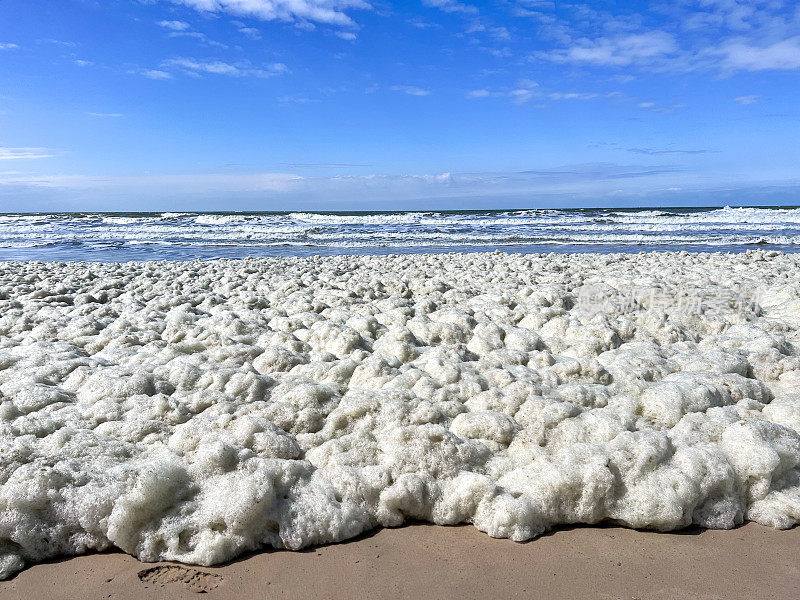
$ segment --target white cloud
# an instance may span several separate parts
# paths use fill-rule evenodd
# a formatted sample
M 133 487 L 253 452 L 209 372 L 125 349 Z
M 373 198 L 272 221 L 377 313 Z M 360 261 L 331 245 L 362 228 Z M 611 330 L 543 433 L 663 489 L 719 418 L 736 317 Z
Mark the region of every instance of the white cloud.
M 499 40 L 507 40 L 511 39 L 511 35 L 507 28 L 500 26 L 490 27 L 488 31 L 495 38 Z
M 190 29 L 190 24 L 184 21 L 174 20 L 163 20 L 158 22 L 159 26 L 175 31 L 185 31 Z
M 120 118 L 125 116 L 124 114 L 120 113 L 96 112 L 87 112 L 87 115 L 102 118 Z
M 36 159 L 45 158 L 50 158 L 56 156 L 50 151 L 44 148 L 30 147 L 16 148 L 4 147 L 0 147 L 0 160 Z
M 205 74 L 222 75 L 232 77 L 247 77 L 268 78 L 288 72 L 288 67 L 282 63 L 276 63 L 263 67 L 255 67 L 247 61 L 242 61 L 235 63 L 229 63 L 218 60 L 200 60 L 192 58 L 174 58 L 161 62 L 162 69 L 173 69 L 181 71 L 186 74 L 198 76 Z
M 460 13 L 470 15 L 474 15 L 479 12 L 477 7 L 459 2 L 456 0 L 423 0 L 423 4 L 426 6 L 436 8 L 448 13 Z
M 734 102 L 743 105 L 748 105 L 755 104 L 760 102 L 762 98 L 760 95 L 745 95 L 734 98 Z
M 301 96 L 281 96 L 275 99 L 282 104 L 306 104 L 319 102 L 319 101 L 307 97 Z
M 207 45 L 227 49 L 228 46 L 214 40 L 209 39 L 204 33 L 195 31 L 171 31 L 168 35 L 172 38 L 178 38 L 182 37 L 187 38 L 193 38 Z
M 776 33 L 786 28 L 797 15 L 791 13 L 796 10 L 794 3 L 769 0 L 702 0 L 698 2 L 674 3 L 675 14 L 680 18 L 679 22 L 684 29 L 691 31 L 698 31 L 714 29 L 740 33 L 769 29 Z
M 238 31 L 247 37 L 251 39 L 257 40 L 261 39 L 261 34 L 259 30 L 255 28 L 249 27 L 241 27 Z
M 222 48 L 229 48 L 226 45 L 210 39 L 204 33 L 197 31 L 193 31 L 190 24 L 184 21 L 174 20 L 163 20 L 156 23 L 160 26 L 168 30 L 168 36 L 172 38 L 190 38 L 195 39 L 204 44 L 211 46 Z M 247 28 L 243 23 L 233 22 L 238 26 L 240 31 L 255 38 L 260 36 L 253 34 L 258 34 L 257 29 Z
M 163 80 L 172 79 L 172 75 L 168 72 L 161 70 L 152 69 L 148 70 L 142 70 L 141 74 L 148 78 L 156 80 Z
M 525 104 L 534 98 L 543 96 L 543 94 L 538 83 L 531 79 L 524 78 L 517 81 L 516 87 L 506 91 L 499 95 L 506 95 L 513 103 L 518 105 Z
M 206 41 L 207 37 L 204 33 L 195 31 L 173 31 L 169 33 L 169 37 L 185 37 L 198 39 L 202 41 Z
M 535 88 L 540 87 L 538 82 L 532 79 L 528 78 L 523 78 L 518 80 L 517 85 L 518 87 Z
M 236 27 L 239 32 L 243 35 L 252 39 L 257 40 L 261 39 L 261 32 L 257 29 L 249 26 L 243 22 L 238 20 L 232 20 L 231 24 Z
M 442 26 L 435 23 L 429 22 L 417 17 L 406 20 L 408 24 L 418 29 L 424 29 L 439 28 Z
M 355 26 L 354 20 L 344 12 L 350 9 L 371 9 L 370 5 L 363 0 L 170 0 L 174 3 L 185 5 L 202 12 L 220 12 L 243 17 L 251 17 L 268 21 L 272 20 L 293 21 L 312 21 L 331 25 L 346 26 Z
M 182 193 L 225 191 L 229 192 L 270 191 L 284 191 L 292 184 L 303 179 L 300 175 L 280 173 L 257 173 L 253 174 L 201 174 L 112 176 L 94 175 L 63 175 L 28 177 L 11 177 L 0 179 L 0 185 L 24 185 L 43 188 L 59 188 L 77 190 L 96 190 L 127 189 L 131 190 L 179 188 Z
M 76 59 L 72 61 L 76 66 L 83 67 L 93 66 L 95 64 L 91 61 L 82 59 Z
M 16 44 L 12 43 L 6 43 L 0 42 L 0 50 L 6 50 L 17 49 L 20 47 Z
M 637 102 L 637 107 L 646 111 L 661 114 L 670 115 L 685 107 L 685 104 L 677 103 L 670 105 L 661 105 L 651 101 L 643 101 L 638 103 Z
M 73 48 L 78 45 L 74 42 L 68 41 L 51 38 L 46 38 L 37 40 L 36 39 L 37 43 L 45 43 L 64 47 Z
M 535 97 L 541 96 L 542 92 L 535 88 L 523 87 L 519 87 L 509 91 L 508 95 L 512 102 L 516 104 L 525 104 Z
M 652 156 L 684 155 L 696 155 L 709 153 L 709 150 L 701 149 L 664 149 L 642 148 L 628 148 L 627 151 L 638 154 L 642 154 Z
M 431 94 L 430 90 L 423 89 L 415 86 L 401 85 L 396 85 L 391 87 L 392 91 L 399 92 L 409 95 L 416 96 L 427 96 Z
M 601 97 L 601 94 L 596 93 L 578 92 L 551 92 L 547 97 L 552 100 L 592 100 Z
M 791 70 L 800 68 L 800 35 L 765 46 L 757 46 L 747 42 L 734 41 L 723 44 L 716 53 L 722 56 L 722 66 L 727 69 L 752 71 L 771 70 Z
M 672 34 L 662 31 L 650 31 L 645 33 L 635 34 L 630 34 L 612 38 L 606 37 L 590 40 L 585 38 L 580 40 L 569 48 L 540 53 L 536 56 L 557 62 L 566 63 L 580 63 L 604 66 L 628 66 L 634 64 L 647 64 L 678 51 L 678 46 Z
M 334 33 L 336 36 L 341 38 L 341 39 L 349 41 L 353 41 L 358 38 L 356 34 L 351 32 L 338 31 Z
M 615 91 L 603 93 L 595 92 L 573 92 L 551 91 L 542 89 L 536 81 L 524 78 L 517 81 L 516 86 L 512 88 L 503 88 L 494 91 L 486 88 L 473 90 L 466 93 L 466 97 L 472 99 L 494 97 L 503 97 L 518 105 L 526 104 L 534 99 L 557 101 L 568 101 L 572 100 L 587 101 L 602 99 L 623 98 L 624 96 L 621 92 Z
M 795 2 L 776 0 L 684 0 L 650 3 L 645 9 L 635 10 L 622 3 L 616 12 L 603 9 L 600 3 L 562 3 L 557 10 L 553 4 L 531 0 L 516 0 L 517 8 L 512 10 L 512 14 L 531 18 L 540 38 L 557 42 L 557 47 L 533 53 L 532 58 L 579 65 L 610 67 L 637 67 L 664 72 L 720 71 L 728 74 L 739 71 L 785 70 L 800 69 L 800 10 Z M 657 30 L 653 28 L 653 23 L 660 23 Z

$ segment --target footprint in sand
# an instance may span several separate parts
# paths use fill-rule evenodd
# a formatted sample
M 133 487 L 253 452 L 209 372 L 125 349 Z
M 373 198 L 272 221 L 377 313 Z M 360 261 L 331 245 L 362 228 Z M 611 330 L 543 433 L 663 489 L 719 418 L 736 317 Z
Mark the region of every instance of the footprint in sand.
M 162 565 L 144 569 L 138 572 L 138 577 L 141 582 L 149 584 L 163 586 L 167 584 L 179 584 L 190 591 L 198 593 L 206 593 L 218 587 L 223 579 L 220 575 L 205 572 L 195 569 L 172 565 Z

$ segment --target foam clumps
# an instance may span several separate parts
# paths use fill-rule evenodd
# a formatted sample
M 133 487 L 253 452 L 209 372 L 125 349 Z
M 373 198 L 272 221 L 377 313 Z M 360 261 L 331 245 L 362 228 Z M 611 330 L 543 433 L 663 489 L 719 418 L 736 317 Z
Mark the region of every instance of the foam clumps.
M 210 566 L 262 547 L 297 549 L 351 538 L 369 529 L 419 519 L 443 525 L 469 523 L 494 537 L 529 540 L 560 524 L 615 522 L 631 527 L 667 531 L 686 527 L 731 528 L 747 520 L 785 529 L 800 521 L 800 256 L 752 250 L 744 254 L 532 255 L 478 254 L 288 258 L 172 263 L 0 263 L 0 579 L 35 561 L 116 547 L 145 561 L 169 560 Z

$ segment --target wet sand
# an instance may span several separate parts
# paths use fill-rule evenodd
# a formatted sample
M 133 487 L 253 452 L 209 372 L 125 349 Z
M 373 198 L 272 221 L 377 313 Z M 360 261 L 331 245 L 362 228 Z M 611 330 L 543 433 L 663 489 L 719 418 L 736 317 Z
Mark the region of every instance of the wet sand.
M 800 527 L 783 532 L 751 523 L 730 531 L 690 529 L 683 532 L 663 534 L 612 527 L 562 528 L 526 544 L 491 538 L 470 526 L 446 527 L 418 524 L 398 529 L 381 529 L 351 541 L 298 552 L 270 551 L 256 553 L 216 568 L 194 567 L 172 563 L 142 563 L 123 553 L 96 554 L 34 565 L 0 585 L 0 599 L 83 599 L 202 598 L 229 600 L 248 598 L 464 598 L 510 598 L 683 599 L 792 598 L 800 596 L 800 563 L 796 562 L 800 539 Z

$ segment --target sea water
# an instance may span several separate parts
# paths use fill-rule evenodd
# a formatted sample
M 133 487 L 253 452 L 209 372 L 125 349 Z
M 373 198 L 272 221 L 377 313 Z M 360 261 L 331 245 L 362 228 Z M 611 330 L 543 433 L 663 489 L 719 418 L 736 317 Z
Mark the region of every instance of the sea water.
M 415 212 L 371 213 L 277 212 L 225 213 L 215 212 L 0 214 L 0 260 L 97 261 L 191 260 L 222 257 L 408 253 L 461 251 L 466 252 L 483 251 L 497 248 L 513 252 L 636 252 L 645 250 L 740 251 L 757 247 L 793 252 L 800 248 L 800 208 L 735 208 L 727 207 L 683 209 L 606 209 Z

